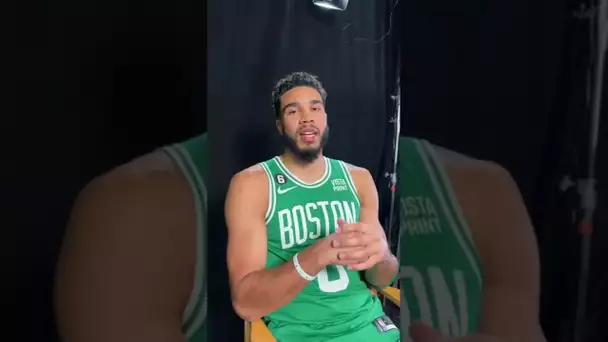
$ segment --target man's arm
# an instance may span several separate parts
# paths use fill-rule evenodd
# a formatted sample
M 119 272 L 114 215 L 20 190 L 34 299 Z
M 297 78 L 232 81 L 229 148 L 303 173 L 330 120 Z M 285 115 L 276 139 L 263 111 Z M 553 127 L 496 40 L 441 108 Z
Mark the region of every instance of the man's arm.
M 480 326 L 480 332 L 501 341 L 541 342 L 545 340 L 539 322 L 539 261 L 534 231 L 517 186 L 507 171 L 497 165 L 488 163 L 474 176 L 478 195 L 473 203 L 469 206 L 469 213 L 465 213 L 473 231 L 473 235 L 482 261 L 484 285 Z M 467 337 L 461 341 L 478 341 L 482 335 Z
M 301 277 L 290 260 L 281 265 L 269 269 L 265 269 L 267 254 L 267 236 L 264 216 L 267 209 L 268 199 L 268 186 L 265 173 L 258 165 L 234 175 L 227 196 L 225 207 L 225 213 L 228 230 L 228 264 L 233 306 L 238 315 L 248 321 L 254 321 L 273 312 L 290 302 L 309 282 Z M 302 268 L 310 275 L 316 275 L 324 267 L 311 246 L 299 254 L 299 262 Z
M 472 167 L 470 160 L 465 162 L 460 158 L 447 169 L 454 189 L 470 227 L 482 261 L 484 285 L 479 333 L 449 340 L 442 338 L 440 333 L 422 324 L 413 324 L 409 335 L 417 342 L 449 341 L 454 342 L 545 342 L 538 318 L 539 310 L 539 261 L 533 228 L 517 186 L 507 171 L 497 165 L 478 161 Z
M 368 224 L 376 227 L 381 231 L 386 241 L 384 231 L 378 219 L 379 209 L 379 204 L 377 190 L 375 184 L 371 175 L 367 169 L 350 166 L 350 171 L 355 184 L 361 205 L 360 214 L 360 222 Z M 371 268 L 364 272 L 365 279 L 373 286 L 380 289 L 390 285 L 395 278 L 398 268 L 398 260 L 390 251 L 387 246 L 387 253 L 383 260 Z
M 194 267 L 194 231 L 195 214 L 186 181 L 165 172 L 142 175 L 129 172 L 116 171 L 90 183 L 77 199 L 64 240 L 56 277 L 55 302 L 59 332 L 64 342 L 177 342 L 185 340 L 181 330 L 181 317 L 191 290 Z M 184 219 L 176 219 L 180 214 Z
M 484 288 L 481 320 L 480 325 L 482 332 L 517 341 L 527 341 L 532 342 L 545 341 L 539 322 L 539 284 L 540 268 L 536 241 L 533 228 L 517 186 L 507 171 L 493 164 L 488 169 L 484 182 L 488 193 L 479 200 L 486 204 L 478 222 L 474 224 L 480 224 L 478 249 L 481 255 L 484 272 Z M 486 199 L 493 198 L 492 202 Z

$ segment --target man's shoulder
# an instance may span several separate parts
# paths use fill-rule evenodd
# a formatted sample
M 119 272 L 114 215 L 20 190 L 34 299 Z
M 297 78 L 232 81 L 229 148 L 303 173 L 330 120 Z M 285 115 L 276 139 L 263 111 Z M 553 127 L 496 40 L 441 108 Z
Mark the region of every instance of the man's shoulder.
M 78 196 L 72 209 L 71 230 L 84 232 L 88 235 L 97 235 L 105 238 L 127 236 L 136 236 L 159 249 L 177 247 L 186 252 L 186 248 L 179 245 L 193 237 L 196 220 L 196 208 L 193 204 L 193 196 L 188 181 L 177 166 L 173 165 L 173 161 L 160 150 L 136 158 L 94 179 L 85 186 Z M 136 243 L 133 248 L 141 248 Z
M 359 175 L 369 173 L 369 171 L 365 168 L 357 165 L 353 163 L 344 161 L 345 160 L 334 159 L 328 158 L 328 159 L 344 165 L 348 172 L 349 172 L 354 175 L 355 174 Z
M 511 205 L 520 204 L 513 201 L 521 201 L 517 185 L 508 171 L 503 167 L 495 162 L 479 159 L 438 146 L 433 146 L 440 163 L 442 163 L 448 177 L 457 200 L 471 229 L 475 236 L 485 236 L 494 221 L 501 218 L 496 217 L 496 208 L 504 205 L 504 201 L 510 201 Z
M 406 144 L 425 144 L 432 148 L 432 152 L 438 157 L 438 161 L 445 167 L 455 167 L 477 169 L 477 168 L 490 167 L 493 163 L 489 161 L 479 159 L 433 143 L 421 138 L 409 137 L 400 137 L 400 147 L 402 147 Z M 402 153 L 401 149 L 398 153 Z
M 343 163 L 345 167 L 349 170 L 356 170 L 363 169 L 363 168 L 352 163 L 347 162 L 339 160 L 336 161 Z
M 65 274 L 77 274 L 84 269 L 95 269 L 100 275 L 100 280 L 95 282 L 94 291 L 108 291 L 119 281 L 131 284 L 139 290 L 132 293 L 126 292 L 115 295 L 127 294 L 119 300 L 102 304 L 115 305 L 119 311 L 130 304 L 129 296 L 146 301 L 146 310 L 161 310 L 167 307 L 180 308 L 185 305 L 192 286 L 191 282 L 195 261 L 196 213 L 188 183 L 169 157 L 159 151 L 149 153 L 117 167 L 91 181 L 80 193 L 73 207 L 63 247 L 65 252 L 62 261 L 66 269 Z M 86 290 L 93 291 L 93 287 Z
M 179 169 L 168 154 L 161 150 L 156 150 L 151 152 L 138 156 L 127 162 L 116 167 L 105 174 L 101 177 L 144 177 L 156 174 L 172 175 L 180 171 Z
M 432 147 L 436 154 L 438 160 L 450 175 L 454 174 L 455 175 L 468 177 L 483 181 L 486 179 L 493 181 L 499 180 L 512 179 L 509 173 L 504 167 L 497 163 L 492 161 L 480 159 L 440 146 L 432 144 Z M 476 177 L 482 177 L 480 179 Z
M 242 214 L 242 210 L 252 210 L 254 215 L 259 214 L 262 218 L 266 210 L 269 197 L 269 182 L 267 178 L 266 173 L 260 163 L 246 168 L 235 174 L 232 178 L 230 183 L 226 200 L 226 208 L 232 208 L 236 205 L 239 209 L 239 214 Z M 231 215 L 236 215 L 238 211 L 230 210 Z M 237 205 L 233 203 L 242 203 Z
M 120 165 L 101 175 L 95 178 L 90 184 L 101 184 L 110 185 L 116 183 L 145 184 L 149 185 L 156 182 L 178 181 L 184 178 L 180 169 L 171 158 L 171 157 L 161 150 L 156 150 L 137 157 L 125 163 Z
M 255 164 L 244 169 L 236 173 L 232 178 L 230 187 L 235 188 L 239 190 L 254 191 L 260 190 L 267 187 L 268 182 L 266 172 L 261 164 Z
M 133 209 L 125 212 L 136 214 L 138 208 L 143 209 L 157 206 L 162 202 L 170 201 L 175 203 L 191 201 L 191 192 L 189 184 L 181 170 L 165 152 L 157 150 L 135 158 L 128 162 L 118 166 L 90 181 L 81 192 L 76 204 L 88 207 L 103 207 L 108 203 L 122 204 L 125 209 Z M 147 217 L 154 217 L 151 212 Z
M 259 163 L 248 167 L 236 173 L 233 177 L 233 179 L 236 178 L 245 179 L 248 181 L 255 181 L 262 178 L 266 175 L 266 173 L 263 167 L 260 163 Z

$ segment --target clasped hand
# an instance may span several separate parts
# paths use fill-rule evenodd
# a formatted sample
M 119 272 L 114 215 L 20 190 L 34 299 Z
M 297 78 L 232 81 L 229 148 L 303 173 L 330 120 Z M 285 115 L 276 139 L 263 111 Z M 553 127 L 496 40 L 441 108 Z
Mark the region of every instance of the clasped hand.
M 385 234 L 381 227 L 364 223 L 348 223 L 340 219 L 335 233 L 331 238 L 331 247 L 336 253 L 335 257 L 338 264 L 344 265 L 353 270 L 365 270 L 370 268 L 382 261 L 390 254 Z

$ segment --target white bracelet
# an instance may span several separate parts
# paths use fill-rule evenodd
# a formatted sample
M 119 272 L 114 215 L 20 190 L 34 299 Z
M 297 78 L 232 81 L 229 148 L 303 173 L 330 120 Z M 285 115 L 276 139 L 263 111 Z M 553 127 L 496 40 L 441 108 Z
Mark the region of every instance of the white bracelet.
M 304 279 L 308 281 L 311 281 L 315 279 L 315 277 L 311 276 L 303 270 L 298 260 L 298 253 L 296 253 L 292 258 L 294 266 L 298 274 Z

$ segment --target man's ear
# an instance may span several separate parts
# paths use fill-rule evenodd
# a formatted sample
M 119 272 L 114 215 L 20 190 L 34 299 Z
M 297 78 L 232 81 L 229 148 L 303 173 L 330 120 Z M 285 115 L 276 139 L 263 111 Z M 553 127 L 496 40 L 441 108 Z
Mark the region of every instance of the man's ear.
M 277 129 L 280 135 L 281 134 L 282 136 L 283 132 L 283 127 L 282 123 L 280 119 L 278 119 L 275 121 Z

